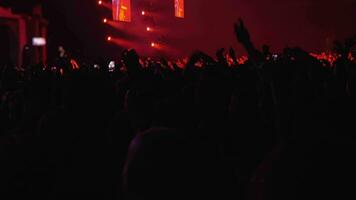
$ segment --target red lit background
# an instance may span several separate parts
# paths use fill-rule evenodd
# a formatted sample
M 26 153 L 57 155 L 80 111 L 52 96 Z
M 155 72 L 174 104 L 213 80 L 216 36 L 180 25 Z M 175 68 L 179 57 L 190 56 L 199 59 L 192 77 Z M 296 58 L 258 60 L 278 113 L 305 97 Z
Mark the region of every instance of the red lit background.
M 117 25 L 114 31 L 111 26 L 102 23 L 104 18 L 112 19 L 108 12 L 98 6 L 98 2 L 94 0 L 52 0 L 50 1 L 43 1 L 45 14 L 50 22 L 49 27 L 49 51 L 55 51 L 57 44 L 64 44 L 71 52 L 88 56 L 117 56 L 122 47 L 108 44 L 106 38 L 110 35 L 125 40 L 140 42 L 143 34 L 148 34 L 145 27 L 149 26 L 154 29 L 151 34 L 159 34 L 155 31 L 162 31 L 164 37 L 168 40 L 169 46 L 174 53 L 189 55 L 193 50 L 200 49 L 213 54 L 216 48 L 234 46 L 240 55 L 246 54 L 236 42 L 233 32 L 233 23 L 241 16 L 252 33 L 253 39 L 257 45 L 270 44 L 273 50 L 279 50 L 286 46 L 300 45 L 309 51 L 318 52 L 330 47 L 332 40 L 345 38 L 355 34 L 356 5 L 355 0 L 288 0 L 271 0 L 267 1 L 257 0 L 197 0 L 185 1 L 185 19 L 178 19 L 174 18 L 174 7 L 173 0 L 150 0 L 156 6 L 157 22 L 159 29 L 149 24 L 144 24 L 133 15 L 132 20 L 132 27 Z M 25 9 L 23 0 L 3 0 L 2 2 L 17 4 L 17 9 Z M 142 0 L 132 0 L 132 11 L 141 14 L 141 10 L 135 10 Z M 135 30 L 135 23 L 142 23 L 143 31 Z M 142 41 L 142 45 L 150 47 L 150 43 L 146 44 L 147 41 Z M 131 32 L 138 32 L 142 35 L 129 35 Z M 27 0 L 26 3 L 34 0 Z

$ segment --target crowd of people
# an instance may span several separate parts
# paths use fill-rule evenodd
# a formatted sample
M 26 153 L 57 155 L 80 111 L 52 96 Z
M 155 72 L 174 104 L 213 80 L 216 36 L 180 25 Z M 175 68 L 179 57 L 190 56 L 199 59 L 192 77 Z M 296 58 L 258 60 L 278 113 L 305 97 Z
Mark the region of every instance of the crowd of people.
M 218 50 L 215 59 L 201 52 L 196 52 L 185 62 L 170 62 L 163 58 L 158 60 L 143 59 L 132 49 L 123 52 L 114 70 L 109 70 L 106 63 L 89 63 L 72 60 L 62 54 L 54 66 L 39 65 L 27 67 L 22 72 L 10 66 L 1 66 L 0 89 L 0 141 L 1 147 L 0 193 L 5 199 L 16 198 L 53 199 L 126 199 L 131 200 L 162 199 L 244 199 L 248 200 L 291 199 L 355 198 L 354 189 L 356 149 L 355 139 L 356 62 L 349 56 L 356 39 L 334 44 L 338 57 L 331 63 L 321 61 L 299 48 L 289 48 L 279 55 L 270 52 L 268 46 L 264 46 L 261 51 L 255 47 L 243 22 L 239 20 L 235 25 L 236 39 L 243 45 L 248 53 L 248 59 L 237 59 L 233 48 L 227 52 L 223 49 Z

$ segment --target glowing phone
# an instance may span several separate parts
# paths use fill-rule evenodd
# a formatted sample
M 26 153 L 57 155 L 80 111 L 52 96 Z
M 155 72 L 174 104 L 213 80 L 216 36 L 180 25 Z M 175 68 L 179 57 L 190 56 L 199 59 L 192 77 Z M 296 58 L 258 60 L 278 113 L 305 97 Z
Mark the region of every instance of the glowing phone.
M 108 68 L 109 72 L 114 72 L 115 68 L 115 61 L 110 61 Z

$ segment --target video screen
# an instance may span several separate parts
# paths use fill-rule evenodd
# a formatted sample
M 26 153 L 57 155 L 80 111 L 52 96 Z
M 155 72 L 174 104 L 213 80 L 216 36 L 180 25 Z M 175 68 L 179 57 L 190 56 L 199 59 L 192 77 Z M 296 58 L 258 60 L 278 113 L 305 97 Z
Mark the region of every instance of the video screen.
M 33 37 L 32 40 L 32 45 L 35 46 L 45 46 L 46 44 L 46 39 L 42 37 Z

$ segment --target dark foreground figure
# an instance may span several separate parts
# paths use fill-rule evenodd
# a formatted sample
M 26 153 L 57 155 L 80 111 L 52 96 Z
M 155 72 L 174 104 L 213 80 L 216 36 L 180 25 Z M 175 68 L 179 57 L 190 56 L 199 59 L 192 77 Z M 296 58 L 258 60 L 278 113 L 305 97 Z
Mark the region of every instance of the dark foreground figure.
M 41 65 L 29 67 L 20 72 L 7 65 L 1 66 L 0 93 L 0 142 L 1 146 L 0 199 L 127 199 L 131 200 L 162 199 L 249 199 L 253 200 L 300 199 L 355 199 L 354 186 L 355 175 L 356 65 L 348 56 L 355 40 L 335 44 L 339 56 L 336 62 L 332 64 L 318 60 L 298 48 L 287 49 L 276 57 L 264 46 L 263 51 L 258 51 L 250 40 L 248 31 L 240 20 L 235 26 L 238 41 L 245 47 L 250 59 L 244 64 L 239 64 L 232 49 L 228 53 L 231 63 L 227 60 L 223 49 L 217 52 L 217 60 L 202 53 L 194 53 L 183 69 L 172 62 L 147 60 L 140 61 L 134 49 L 122 53 L 121 70 L 109 72 L 103 68 L 94 68 L 86 62 L 80 62 L 79 68 L 72 69 L 67 59 L 59 61 L 56 70 L 45 68 Z

